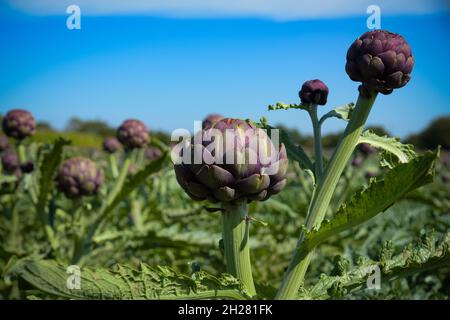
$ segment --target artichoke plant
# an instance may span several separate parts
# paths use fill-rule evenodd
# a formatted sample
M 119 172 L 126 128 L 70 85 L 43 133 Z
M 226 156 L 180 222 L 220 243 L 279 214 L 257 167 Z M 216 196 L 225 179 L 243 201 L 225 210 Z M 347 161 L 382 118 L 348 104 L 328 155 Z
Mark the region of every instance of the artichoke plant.
M 347 62 L 345 68 L 347 73 L 352 80 L 360 82 L 379 93 L 386 94 L 390 94 L 395 89 L 403 87 L 409 82 L 414 64 L 414 59 L 410 46 L 402 36 L 385 30 L 374 30 L 365 33 L 353 42 L 347 53 Z
M 376 150 L 369 144 L 366 143 L 362 143 L 358 145 L 358 149 L 363 155 L 367 157 L 373 154 Z
M 139 149 L 145 147 L 149 142 L 149 135 L 148 130 L 144 123 L 138 120 L 134 119 L 128 119 L 123 122 L 116 132 L 117 138 L 122 144 L 126 150 Z
M 287 170 L 288 161 L 284 144 L 277 153 L 273 144 L 263 130 L 257 128 L 248 121 L 227 118 L 216 122 L 212 127 L 201 132 L 202 137 L 210 136 L 214 129 L 223 134 L 228 130 L 235 132 L 237 137 L 231 148 L 227 145 L 227 140 L 223 138 L 223 153 L 218 157 L 210 153 L 207 148 L 210 142 L 205 142 L 191 145 L 192 154 L 199 152 L 204 155 L 201 163 L 194 163 L 194 159 L 175 165 L 176 178 L 180 185 L 193 200 L 208 200 L 214 203 L 220 202 L 224 203 L 244 201 L 249 202 L 255 200 L 266 200 L 271 196 L 280 192 L 284 187 L 286 183 L 285 175 Z M 252 145 L 252 139 L 262 142 L 259 146 Z M 262 157 L 270 157 L 266 164 L 260 161 Z M 245 141 L 241 138 L 245 133 L 249 133 L 249 138 Z M 230 158 L 229 154 L 234 154 L 232 161 L 226 161 Z M 251 163 L 252 155 L 256 162 Z M 219 158 L 211 161 L 214 157 Z
M 314 79 L 316 80 L 311 80 L 307 81 L 303 84 L 301 89 L 299 92 L 299 96 L 303 105 L 324 105 L 327 103 L 327 99 L 329 92 L 329 90 L 325 83 L 318 79 Z
M 31 136 L 35 133 L 36 127 L 36 122 L 34 118 L 31 113 L 25 110 L 19 109 L 13 109 L 8 112 L 3 119 L 2 125 L 4 133 L 8 136 L 14 138 L 18 140 L 22 140 L 27 137 Z
M 210 128 L 212 125 L 221 120 L 225 118 L 220 114 L 210 114 L 203 120 L 202 124 L 202 128 L 205 129 Z
M 89 159 L 81 157 L 76 157 L 66 160 L 59 168 L 55 180 L 58 189 L 62 192 L 69 198 L 77 198 L 83 196 L 95 195 L 103 185 L 104 178 L 103 171 L 97 167 L 95 163 Z
M 120 149 L 121 145 L 118 139 L 114 137 L 108 137 L 104 139 L 103 146 L 103 150 L 106 152 L 111 154 L 116 152 Z

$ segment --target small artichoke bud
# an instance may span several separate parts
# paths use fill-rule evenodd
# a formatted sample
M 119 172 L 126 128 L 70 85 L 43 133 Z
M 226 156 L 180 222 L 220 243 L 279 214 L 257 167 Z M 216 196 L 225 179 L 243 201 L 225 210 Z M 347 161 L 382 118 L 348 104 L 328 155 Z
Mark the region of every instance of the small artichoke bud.
M 362 143 L 358 145 L 358 149 L 363 155 L 367 157 L 373 154 L 376 150 L 369 144 L 366 143 Z
M 356 168 L 356 167 L 360 167 L 362 164 L 362 159 L 358 157 L 355 157 L 352 161 L 352 166 Z
M 213 125 L 224 118 L 222 115 L 218 114 L 210 114 L 203 120 L 202 124 L 202 128 L 205 129 L 211 128 L 212 126 Z
M 156 160 L 162 156 L 162 154 L 161 150 L 155 147 L 150 147 L 145 150 L 145 154 L 144 154 L 146 159 L 150 161 Z
M 402 36 L 383 30 L 373 30 L 365 33 L 353 42 L 347 53 L 346 71 L 352 81 L 362 82 L 363 86 L 384 94 L 390 94 L 395 89 L 405 86 L 410 80 L 414 64 L 414 58 L 410 46 Z
M 8 149 L 9 147 L 9 142 L 7 137 L 5 136 L 0 136 L 0 152 L 2 152 Z
M 25 110 L 17 109 L 13 109 L 8 112 L 3 119 L 2 125 L 4 133 L 8 136 L 16 139 L 21 140 L 34 134 L 36 129 L 36 122 L 34 118 L 31 113 Z
M 22 173 L 31 173 L 34 169 L 34 165 L 33 161 L 30 160 L 20 165 L 20 169 Z
M 3 154 L 1 158 L 2 166 L 6 173 L 11 174 L 17 173 L 15 172 L 20 169 L 19 159 L 17 154 L 16 153 L 12 151 L 8 151 Z
M 149 142 L 149 135 L 148 130 L 144 123 L 138 120 L 130 119 L 123 122 L 116 132 L 117 138 L 122 144 L 126 150 L 130 150 L 138 148 L 142 148 L 146 146 Z
M 118 139 L 114 137 L 108 137 L 104 139 L 103 146 L 103 150 L 108 153 L 112 154 L 116 152 L 120 149 L 121 145 Z
M 76 157 L 66 160 L 59 168 L 55 180 L 58 189 L 62 192 L 69 198 L 77 198 L 83 196 L 87 196 L 96 195 L 103 184 L 104 178 L 103 171 L 97 168 L 96 164 L 89 159 L 81 157 Z
M 307 81 L 303 84 L 301 89 L 299 92 L 299 96 L 303 105 L 324 105 L 327 103 L 327 99 L 329 92 L 328 87 L 320 80 L 316 79 Z
M 235 203 L 243 201 L 249 202 L 254 201 L 263 201 L 280 192 L 286 185 L 286 175 L 288 164 L 288 160 L 285 147 L 276 148 L 264 130 L 258 128 L 250 122 L 237 119 L 226 118 L 219 121 L 210 128 L 199 132 L 187 149 L 191 151 L 192 158 L 181 156 L 174 167 L 178 183 L 193 200 L 207 200 L 213 203 Z M 215 145 L 216 141 L 220 141 L 214 148 L 214 157 L 210 150 L 211 144 Z M 213 135 L 215 142 L 210 142 Z

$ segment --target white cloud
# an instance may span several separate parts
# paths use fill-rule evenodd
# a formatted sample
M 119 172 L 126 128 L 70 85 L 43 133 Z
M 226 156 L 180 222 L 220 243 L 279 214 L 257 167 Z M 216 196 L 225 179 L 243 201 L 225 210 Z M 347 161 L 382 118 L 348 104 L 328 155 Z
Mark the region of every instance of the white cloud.
M 79 5 L 83 14 L 92 15 L 149 15 L 186 18 L 247 17 L 255 17 L 279 20 L 289 20 L 328 17 L 341 17 L 359 15 L 364 15 L 368 6 L 373 4 L 381 6 L 382 14 L 390 15 L 405 14 L 422 14 L 445 10 L 449 12 L 449 2 L 445 0 L 325 0 L 38 0 L 5 0 L 14 8 L 35 15 L 64 15 L 67 7 L 72 4 Z

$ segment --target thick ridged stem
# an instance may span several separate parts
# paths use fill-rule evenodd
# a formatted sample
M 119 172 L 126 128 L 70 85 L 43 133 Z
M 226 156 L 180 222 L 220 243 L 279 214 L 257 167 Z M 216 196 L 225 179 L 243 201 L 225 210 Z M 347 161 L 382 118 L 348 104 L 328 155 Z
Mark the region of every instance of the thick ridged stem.
M 247 217 L 247 204 L 244 202 L 233 205 L 227 204 L 223 206 L 224 210 L 222 214 L 222 233 L 224 246 L 225 260 L 228 274 L 229 273 L 241 281 L 250 296 L 254 296 L 256 292 L 253 280 L 250 257 L 249 236 L 249 226 Z
M 321 124 L 318 119 L 317 112 L 317 105 L 311 105 L 309 111 L 312 123 L 313 128 L 314 140 L 315 164 L 315 170 L 316 180 L 319 180 L 322 174 L 323 170 L 323 164 L 322 145 L 321 128 Z
M 110 167 L 112 175 L 112 176 L 115 180 L 119 175 L 118 167 L 117 163 L 117 159 L 116 154 L 110 154 L 109 157 Z
M 353 152 L 357 144 L 376 97 L 377 93 L 371 92 L 368 94 L 360 94 L 356 105 L 342 138 L 331 159 L 327 167 L 325 172 L 318 182 L 317 189 L 313 198 L 309 213 L 306 220 L 306 229 L 318 228 L 322 222 L 325 216 L 339 179 Z M 289 265 L 275 299 L 295 299 L 297 295 L 312 257 L 314 250 L 305 257 L 296 250 Z M 302 232 L 300 239 L 300 243 L 304 236 Z

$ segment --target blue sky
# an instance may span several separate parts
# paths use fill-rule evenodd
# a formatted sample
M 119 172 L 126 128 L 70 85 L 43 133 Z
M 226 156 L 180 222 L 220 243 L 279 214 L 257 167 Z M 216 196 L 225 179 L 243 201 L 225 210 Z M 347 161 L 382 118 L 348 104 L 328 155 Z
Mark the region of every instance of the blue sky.
M 277 7 L 271 0 L 261 0 L 259 7 L 255 0 L 237 1 L 232 7 L 225 1 L 178 0 L 170 1 L 124 1 L 50 1 L 0 1 L 0 114 L 12 108 L 25 108 L 34 113 L 37 119 L 48 121 L 57 128 L 63 128 L 71 116 L 87 119 L 103 119 L 116 126 L 125 118 L 140 118 L 151 128 L 170 131 L 176 128 L 192 128 L 194 120 L 202 119 L 207 113 L 218 112 L 227 116 L 257 119 L 265 115 L 271 123 L 283 123 L 307 133 L 312 132 L 306 114 L 298 111 L 267 112 L 267 105 L 276 101 L 298 102 L 298 88 L 305 80 L 320 78 L 330 87 L 329 103 L 321 111 L 356 100 L 358 84 L 351 81 L 344 71 L 346 50 L 354 39 L 367 30 L 365 9 L 370 2 L 349 0 L 347 6 L 328 0 L 309 6 L 306 1 L 280 0 Z M 404 136 L 422 129 L 435 117 L 450 114 L 450 61 L 450 11 L 446 1 L 410 1 L 378 1 L 382 10 L 382 28 L 402 34 L 412 46 L 416 62 L 411 81 L 405 88 L 395 91 L 392 95 L 379 97 L 369 120 L 369 124 L 382 124 L 395 135 Z M 65 8 L 72 3 L 79 4 L 82 11 L 81 30 L 67 30 Z M 335 132 L 344 126 L 340 121 L 332 120 L 324 125 L 324 132 Z

